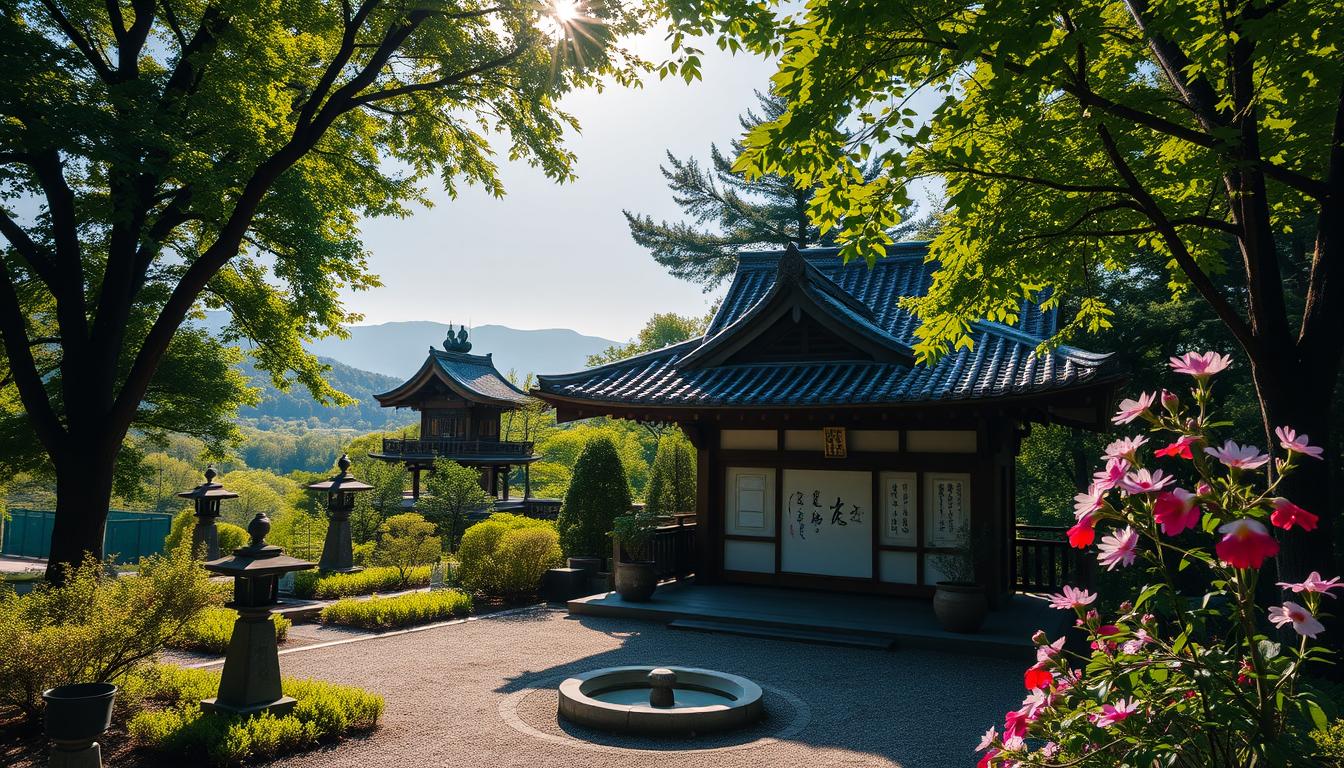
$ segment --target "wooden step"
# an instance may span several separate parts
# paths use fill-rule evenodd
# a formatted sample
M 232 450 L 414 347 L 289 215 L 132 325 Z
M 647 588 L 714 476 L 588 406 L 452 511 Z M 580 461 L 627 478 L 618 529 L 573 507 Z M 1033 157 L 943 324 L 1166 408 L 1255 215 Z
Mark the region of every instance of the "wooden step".
M 771 639 L 827 645 L 887 650 L 895 646 L 896 638 L 889 636 L 879 636 L 838 631 L 818 630 L 732 622 L 685 619 L 677 619 L 666 624 L 671 629 L 728 634 L 756 638 Z

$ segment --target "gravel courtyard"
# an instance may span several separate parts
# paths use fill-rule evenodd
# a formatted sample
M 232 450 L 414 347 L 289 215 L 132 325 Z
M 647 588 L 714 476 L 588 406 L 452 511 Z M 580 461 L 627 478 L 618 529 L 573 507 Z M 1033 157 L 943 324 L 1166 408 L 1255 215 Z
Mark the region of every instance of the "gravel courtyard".
M 315 768 L 386 766 L 525 766 L 532 768 L 683 766 L 690 768 L 865 766 L 932 768 L 971 765 L 978 736 L 1021 701 L 1020 663 L 922 651 L 876 651 L 676 631 L 651 622 L 571 616 L 561 610 L 539 608 L 421 631 L 301 650 L 280 657 L 284 674 L 358 685 L 384 694 L 388 705 L 380 727 L 373 735 L 278 763 Z M 707 667 L 743 675 L 759 682 L 766 691 L 767 719 L 749 732 L 694 741 L 637 741 L 593 734 L 599 745 L 574 738 L 582 732 L 556 720 L 554 685 L 566 675 L 595 668 L 638 663 Z

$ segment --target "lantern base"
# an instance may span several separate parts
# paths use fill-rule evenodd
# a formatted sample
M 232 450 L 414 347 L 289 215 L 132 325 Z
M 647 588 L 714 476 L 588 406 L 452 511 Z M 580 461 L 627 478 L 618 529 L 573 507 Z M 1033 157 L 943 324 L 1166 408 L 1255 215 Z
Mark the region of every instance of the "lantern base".
M 218 702 L 217 697 L 201 700 L 202 709 L 220 714 L 248 716 L 268 712 L 277 717 L 287 714 L 295 708 L 297 700 L 292 697 L 284 696 L 272 702 L 255 704 L 244 706 L 237 706 Z

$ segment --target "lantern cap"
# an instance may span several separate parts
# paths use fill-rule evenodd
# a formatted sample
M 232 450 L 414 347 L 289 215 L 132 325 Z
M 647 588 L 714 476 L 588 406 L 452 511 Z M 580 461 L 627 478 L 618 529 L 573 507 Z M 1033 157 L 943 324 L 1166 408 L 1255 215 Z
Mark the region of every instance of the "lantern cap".
M 316 482 L 306 486 L 309 490 L 318 491 L 324 491 L 329 493 L 344 492 L 358 492 L 370 490 L 374 487 L 356 479 L 350 471 L 351 462 L 347 454 L 343 453 L 337 463 L 339 473 L 327 480 Z
M 219 483 L 214 482 L 218 475 L 217 471 L 213 465 L 208 465 L 204 473 L 204 483 L 188 491 L 181 492 L 175 495 L 180 498 L 196 500 L 213 499 L 229 499 L 238 498 L 238 494 L 227 490 Z
M 234 550 L 232 555 L 201 564 L 208 570 L 222 575 L 252 577 L 277 574 L 314 568 L 317 564 L 285 555 L 282 548 L 266 543 L 265 538 L 271 528 L 270 518 L 263 512 L 258 512 L 247 528 L 251 540 L 247 545 Z

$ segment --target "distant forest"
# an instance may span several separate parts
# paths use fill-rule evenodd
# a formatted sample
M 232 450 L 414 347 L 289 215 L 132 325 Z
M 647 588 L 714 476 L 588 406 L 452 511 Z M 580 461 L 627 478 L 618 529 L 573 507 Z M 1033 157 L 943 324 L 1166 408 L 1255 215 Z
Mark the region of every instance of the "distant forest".
M 373 394 L 389 391 L 403 382 L 393 377 L 363 370 L 324 357 L 319 359 L 331 368 L 326 377 L 333 387 L 357 400 L 357 404 L 346 407 L 323 406 L 312 399 L 311 395 L 300 385 L 294 385 L 285 393 L 274 387 L 268 375 L 258 371 L 246 361 L 241 368 L 253 385 L 262 389 L 261 402 L 257 407 L 241 407 L 238 416 L 238 423 L 264 430 L 295 426 L 298 422 L 309 428 L 346 429 L 365 431 L 400 428 L 418 421 L 415 411 L 381 408 Z

